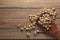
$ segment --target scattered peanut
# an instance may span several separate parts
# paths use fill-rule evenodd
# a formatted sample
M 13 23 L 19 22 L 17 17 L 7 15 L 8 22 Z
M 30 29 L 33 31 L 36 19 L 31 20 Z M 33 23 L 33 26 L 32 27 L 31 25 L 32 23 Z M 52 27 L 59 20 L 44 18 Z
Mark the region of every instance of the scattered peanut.
M 26 26 L 24 26 L 24 29 L 26 29 Z
M 27 37 L 30 37 L 30 33 L 28 31 L 26 34 Z
M 38 35 L 37 34 L 36 30 L 35 32 L 34 30 L 34 36 Z
M 25 30 L 23 29 L 25 28 L 21 28 L 21 31 Z

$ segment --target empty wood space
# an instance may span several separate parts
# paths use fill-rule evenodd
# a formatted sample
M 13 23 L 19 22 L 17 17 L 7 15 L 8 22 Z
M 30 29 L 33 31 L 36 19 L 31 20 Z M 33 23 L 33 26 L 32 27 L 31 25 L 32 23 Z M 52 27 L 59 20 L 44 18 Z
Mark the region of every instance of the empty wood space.
M 60 0 L 0 0 L 0 39 L 56 39 L 56 38 L 50 35 L 45 33 L 41 30 L 40 31 L 40 35 L 39 33 L 36 37 L 32 35 L 34 34 L 33 33 L 34 31 L 31 32 L 31 37 L 29 38 L 27 38 L 25 34 L 26 34 L 25 30 L 24 32 L 20 32 L 20 29 L 17 28 L 18 23 L 19 24 L 23 25 L 20 27 L 24 27 L 22 26 L 24 25 L 28 26 L 31 22 L 29 20 L 29 14 L 37 14 L 41 8 L 46 8 L 44 7 L 49 8 L 54 8 L 52 7 L 56 8 L 57 14 L 56 21 L 55 21 L 57 25 L 57 30 L 59 30 L 60 32 Z M 37 27 L 37 26 L 36 25 L 36 27 Z

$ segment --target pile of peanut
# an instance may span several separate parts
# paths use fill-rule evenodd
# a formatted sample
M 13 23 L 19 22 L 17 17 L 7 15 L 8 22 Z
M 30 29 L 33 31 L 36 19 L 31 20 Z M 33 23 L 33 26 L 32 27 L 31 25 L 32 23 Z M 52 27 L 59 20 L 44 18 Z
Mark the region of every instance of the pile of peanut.
M 33 15 L 31 14 L 30 13 L 29 18 L 33 25 L 37 25 L 35 24 L 37 23 L 41 25 L 43 26 L 41 27 L 43 27 L 47 30 L 49 30 L 51 26 L 51 22 L 52 18 L 54 21 L 56 17 L 56 12 L 55 8 L 50 9 L 46 8 L 42 8 L 39 12 L 39 13 Z

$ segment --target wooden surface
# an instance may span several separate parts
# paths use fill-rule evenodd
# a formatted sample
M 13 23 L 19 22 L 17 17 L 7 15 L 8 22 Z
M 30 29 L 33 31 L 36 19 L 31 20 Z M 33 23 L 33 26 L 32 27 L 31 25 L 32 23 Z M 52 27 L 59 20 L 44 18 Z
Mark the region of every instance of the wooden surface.
M 23 25 L 27 25 L 27 27 L 30 23 L 29 19 L 27 18 L 29 18 L 29 14 L 34 14 L 38 13 L 40 9 L 44 7 L 49 8 L 54 8 L 52 7 L 56 8 L 57 13 L 56 22 L 57 26 L 57 30 L 59 30 L 60 32 L 60 1 L 58 0 L 0 0 L 0 39 L 27 39 L 29 38 L 27 38 L 25 34 L 27 33 L 25 32 L 20 32 L 20 29 L 17 29 L 17 25 L 19 24 Z M 56 39 L 56 38 L 48 34 L 46 34 L 42 31 L 40 29 L 40 34 L 38 34 L 35 38 L 33 35 L 33 30 L 31 33 L 31 37 L 28 39 L 51 39 Z M 22 25 L 22 27 L 23 27 L 23 26 Z

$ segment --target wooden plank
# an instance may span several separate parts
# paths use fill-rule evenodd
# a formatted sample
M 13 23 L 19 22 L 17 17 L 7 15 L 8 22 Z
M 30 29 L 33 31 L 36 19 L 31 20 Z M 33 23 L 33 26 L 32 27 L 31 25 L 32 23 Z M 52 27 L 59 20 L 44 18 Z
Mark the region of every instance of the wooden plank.
M 27 20 L 25 19 L 1 19 L 0 22 L 0 27 L 3 28 L 17 28 L 18 23 L 19 24 L 24 25 L 28 25 L 30 23 L 28 19 Z
M 19 30 L 15 29 L 0 29 L 0 39 L 56 39 L 56 38 L 50 35 L 43 33 L 37 34 L 37 36 L 34 36 L 33 32 L 35 31 L 30 32 L 31 35 L 30 38 L 27 38 L 26 36 L 26 32 L 25 31 L 21 32 Z M 41 36 L 42 36 L 42 37 L 41 38 Z
M 28 19 L 29 18 L 29 14 L 34 14 L 38 13 L 40 9 L 31 9 L 27 8 L 29 9 L 0 9 L 0 18 L 15 18 L 19 19 L 17 18 L 22 19 Z M 56 9 L 57 13 L 57 17 L 55 18 L 60 18 L 60 13 L 59 15 L 60 9 Z
M 18 24 L 23 25 L 24 25 L 28 26 L 31 22 L 30 23 L 29 19 L 0 19 L 0 28 L 17 28 L 17 26 Z M 57 29 L 58 27 L 60 30 L 60 27 L 59 27 L 60 25 L 60 21 L 59 23 L 60 19 L 56 19 Z
M 43 7 L 51 7 L 60 8 L 60 0 L 56 1 L 57 0 L 0 0 L 0 7 L 38 7 L 36 8 Z
M 27 39 L 29 38 L 26 38 L 25 31 L 24 32 L 20 32 L 20 29 L 17 29 L 17 24 L 27 25 L 27 27 L 30 23 L 30 21 L 28 19 L 28 15 L 30 14 L 34 14 L 38 13 L 41 8 L 44 7 L 50 8 L 55 7 L 57 12 L 57 18 L 56 16 L 57 19 L 56 20 L 57 28 L 60 32 L 60 26 L 59 28 L 60 24 L 60 21 L 59 23 L 60 19 L 60 13 L 59 15 L 60 11 L 60 0 L 0 0 L 0 39 Z M 31 37 L 28 39 L 55 39 L 57 39 L 47 34 L 43 33 L 44 32 L 40 30 L 40 34 L 38 34 L 35 38 L 33 35 L 33 30 L 31 33 Z M 21 27 L 23 27 L 22 25 Z

